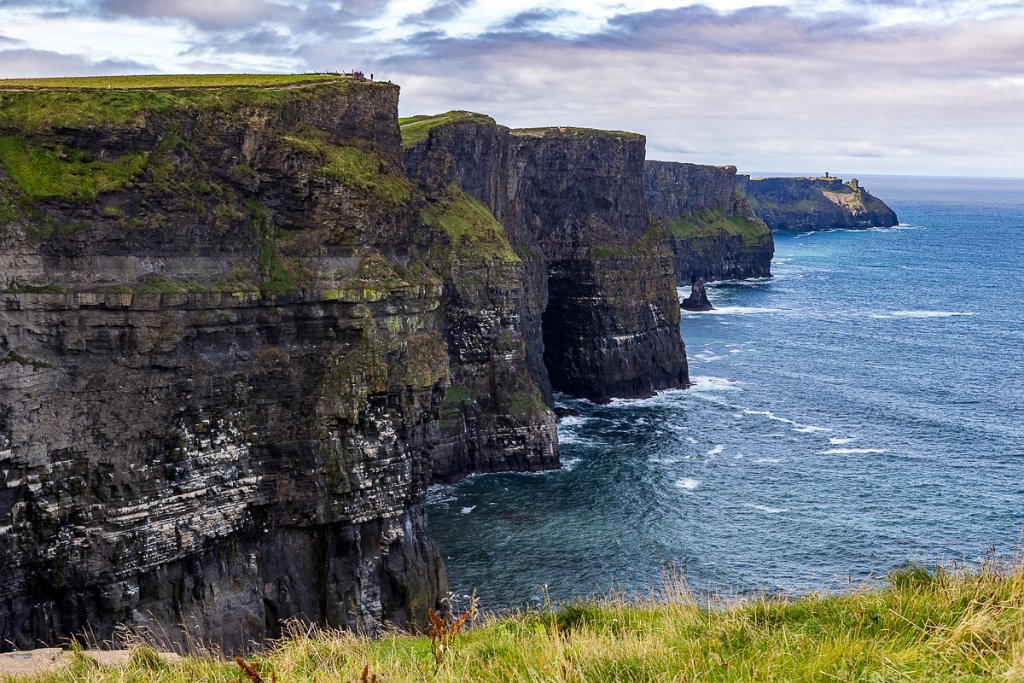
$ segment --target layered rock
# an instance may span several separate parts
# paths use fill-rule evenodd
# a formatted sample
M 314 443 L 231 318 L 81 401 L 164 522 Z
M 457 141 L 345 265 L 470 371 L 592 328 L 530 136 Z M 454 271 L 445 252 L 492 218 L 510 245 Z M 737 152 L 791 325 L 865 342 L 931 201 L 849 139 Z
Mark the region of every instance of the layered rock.
M 80 630 L 107 639 L 117 623 L 145 629 L 170 642 L 213 642 L 232 650 L 279 632 L 281 619 L 293 618 L 374 631 L 386 624 L 415 625 L 446 589 L 440 555 L 426 535 L 423 506 L 449 373 L 446 345 L 436 324 L 443 283 L 408 250 L 416 222 L 412 188 L 402 172 L 396 87 L 342 79 L 311 86 L 258 90 L 10 92 L 0 94 L 0 206 L 4 206 L 0 263 L 0 631 L 0 643 L 27 648 Z
M 762 178 L 752 179 L 748 176 L 740 176 L 740 187 L 755 214 L 773 230 L 810 231 L 818 230 L 881 227 L 890 227 L 898 224 L 896 213 L 882 201 L 861 187 L 856 178 L 846 182 L 839 178 L 827 177 Z
M 663 388 L 685 386 L 687 380 L 685 355 L 678 329 L 678 305 L 674 290 L 671 256 L 662 233 L 648 222 L 643 187 L 644 138 L 638 135 L 569 128 L 510 130 L 478 115 L 454 112 L 437 117 L 413 119 L 402 125 L 407 144 L 406 163 L 412 173 L 437 178 L 437 171 L 416 171 L 424 167 L 447 169 L 453 185 L 484 204 L 504 229 L 511 247 L 526 270 L 524 299 L 518 327 L 526 343 L 528 368 L 542 395 L 549 398 L 548 387 L 601 402 L 615 396 L 644 396 Z
M 738 193 L 736 170 L 733 166 L 720 167 L 671 162 L 649 161 L 645 164 L 644 182 L 648 208 L 652 216 L 663 223 L 673 249 L 675 273 L 680 286 L 687 286 L 699 279 L 706 281 L 768 277 L 774 250 L 772 234 L 765 224 L 756 218 L 745 200 Z
M 685 298 L 680 302 L 681 308 L 692 311 L 707 311 L 714 310 L 713 306 L 710 302 L 707 295 L 703 278 L 698 278 L 691 286 L 691 292 L 689 296 Z

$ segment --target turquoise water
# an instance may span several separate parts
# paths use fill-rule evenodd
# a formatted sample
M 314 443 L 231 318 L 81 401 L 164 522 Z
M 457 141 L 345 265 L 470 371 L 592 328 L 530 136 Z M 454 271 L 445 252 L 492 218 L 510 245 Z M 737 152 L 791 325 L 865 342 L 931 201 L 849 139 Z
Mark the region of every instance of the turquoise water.
M 559 425 L 563 470 L 546 474 L 481 476 L 431 491 L 430 529 L 446 557 L 450 586 L 460 593 L 475 587 L 491 610 L 538 601 L 542 584 L 556 600 L 617 589 L 644 592 L 661 584 L 664 569 L 679 565 L 694 589 L 730 593 L 832 589 L 879 576 L 907 561 L 979 560 L 988 548 L 1013 549 L 1024 521 L 1024 181 L 862 177 L 862 182 L 896 209 L 903 225 L 894 229 L 778 236 L 773 279 L 715 284 L 709 293 L 716 312 L 685 314 L 681 324 L 695 387 L 639 401 L 617 401 L 605 406 L 562 399 L 583 413 Z

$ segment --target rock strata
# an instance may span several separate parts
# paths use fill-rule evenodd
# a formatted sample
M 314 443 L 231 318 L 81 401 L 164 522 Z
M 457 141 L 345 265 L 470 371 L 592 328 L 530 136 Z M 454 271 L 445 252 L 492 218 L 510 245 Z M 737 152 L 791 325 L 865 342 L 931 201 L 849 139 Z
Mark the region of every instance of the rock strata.
M 27 648 L 87 630 L 102 641 L 123 624 L 170 644 L 211 643 L 232 651 L 277 635 L 288 618 L 377 632 L 389 624 L 416 627 L 447 589 L 440 554 L 427 534 L 423 502 L 431 481 L 453 481 L 469 473 L 558 467 L 553 389 L 602 401 L 687 384 L 670 245 L 649 220 L 643 190 L 643 136 L 576 129 L 509 130 L 482 116 L 458 114 L 409 132 L 397 122 L 397 86 L 340 78 L 286 87 L 142 90 L 6 91 L 0 94 L 0 555 L 0 648 Z
M 644 177 L 646 198 L 651 215 L 663 223 L 673 249 L 675 276 L 680 287 L 685 287 L 700 278 L 707 281 L 769 277 L 774 244 L 771 232 L 751 211 L 745 199 L 739 194 L 735 166 L 720 167 L 670 162 L 646 161 Z

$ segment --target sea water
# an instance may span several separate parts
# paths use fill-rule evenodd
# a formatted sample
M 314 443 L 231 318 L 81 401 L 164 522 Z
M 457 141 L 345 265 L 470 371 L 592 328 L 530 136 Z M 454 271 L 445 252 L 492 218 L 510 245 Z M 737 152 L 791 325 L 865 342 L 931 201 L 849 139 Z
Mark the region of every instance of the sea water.
M 661 586 L 665 570 L 679 567 L 695 590 L 729 594 L 831 590 L 877 578 L 907 562 L 979 561 L 991 547 L 1005 552 L 1016 547 L 1024 519 L 1024 181 L 878 177 L 861 182 L 895 209 L 902 223 L 897 228 L 777 235 L 772 279 L 718 283 L 708 289 L 715 312 L 683 314 L 682 325 L 694 387 L 644 400 L 617 400 L 601 406 L 562 397 L 558 401 L 581 412 L 559 423 L 563 469 L 551 473 L 475 476 L 455 486 L 432 489 L 428 506 L 430 530 L 446 559 L 450 587 L 460 593 L 475 588 L 491 610 L 528 605 L 540 599 L 544 590 L 557 600 L 616 591 L 641 594 Z

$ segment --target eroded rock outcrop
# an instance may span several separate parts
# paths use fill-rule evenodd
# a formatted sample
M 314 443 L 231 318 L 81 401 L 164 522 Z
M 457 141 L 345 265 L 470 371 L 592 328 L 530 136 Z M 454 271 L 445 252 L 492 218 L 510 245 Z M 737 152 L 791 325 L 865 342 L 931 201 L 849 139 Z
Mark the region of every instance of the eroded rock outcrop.
M 692 311 L 709 311 L 714 309 L 708 298 L 704 284 L 703 278 L 699 278 L 692 283 L 690 295 L 682 300 L 680 304 L 681 308 Z
M 699 278 L 707 281 L 767 277 L 771 275 L 770 266 L 774 251 L 774 243 L 771 232 L 764 223 L 756 218 L 745 200 L 738 193 L 736 170 L 733 166 L 720 167 L 672 162 L 648 161 L 645 165 L 645 191 L 650 214 L 663 223 L 673 249 L 675 272 L 680 287 L 688 286 Z
M 839 178 L 827 177 L 762 178 L 752 179 L 748 176 L 740 176 L 740 187 L 755 214 L 773 230 L 809 231 L 818 230 L 881 227 L 890 227 L 898 224 L 897 215 L 884 202 L 861 187 L 856 178 L 846 182 Z

